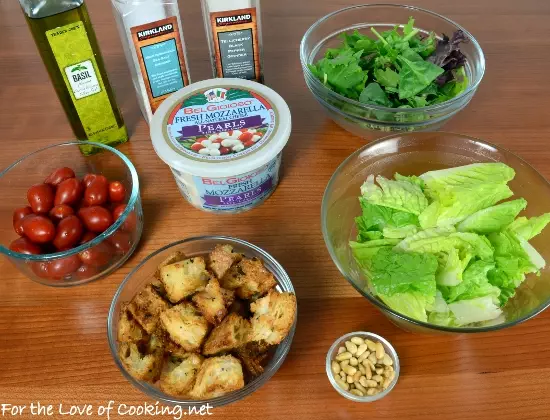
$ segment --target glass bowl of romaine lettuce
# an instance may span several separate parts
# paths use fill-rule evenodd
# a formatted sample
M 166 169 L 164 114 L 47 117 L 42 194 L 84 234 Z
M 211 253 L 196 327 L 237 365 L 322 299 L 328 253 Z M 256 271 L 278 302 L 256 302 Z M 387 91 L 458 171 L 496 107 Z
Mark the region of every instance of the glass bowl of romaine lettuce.
M 393 322 L 407 330 L 426 332 L 482 332 L 511 326 L 534 317 L 550 305 L 550 210 L 550 184 L 530 165 L 509 151 L 474 138 L 443 132 L 429 133 L 406 133 L 377 140 L 356 151 L 341 164 L 328 183 L 322 202 L 322 227 L 324 239 L 333 261 L 352 286 L 377 307 Z
M 379 136 L 383 132 L 435 131 L 469 103 L 476 91 L 485 71 L 485 60 L 480 45 L 468 31 L 456 23 L 435 13 L 417 7 L 387 4 L 372 4 L 349 7 L 327 15 L 312 25 L 303 37 L 300 48 L 300 57 L 306 83 L 311 92 L 333 120 L 345 129 L 368 140 Z

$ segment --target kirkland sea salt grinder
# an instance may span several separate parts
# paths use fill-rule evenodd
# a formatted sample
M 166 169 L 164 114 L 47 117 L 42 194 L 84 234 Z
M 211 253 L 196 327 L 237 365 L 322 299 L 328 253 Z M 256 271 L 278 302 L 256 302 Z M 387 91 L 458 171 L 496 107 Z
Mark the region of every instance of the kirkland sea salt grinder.
M 190 84 L 182 26 L 177 0 L 112 0 L 113 7 L 123 47 L 130 70 L 142 112 L 149 124 L 153 114 L 162 102 L 172 93 Z
M 113 146 L 128 141 L 128 135 L 112 89 L 110 85 L 96 38 L 83 0 L 19 0 L 29 27 L 58 96 L 76 137 L 80 140 L 87 140 Z M 84 154 L 94 153 L 98 149 L 82 144 L 81 149 Z
M 214 77 L 223 78 L 238 78 L 251 80 L 259 82 L 263 82 L 262 44 L 260 6 L 260 0 L 201 0 L 204 20 L 212 61 Z

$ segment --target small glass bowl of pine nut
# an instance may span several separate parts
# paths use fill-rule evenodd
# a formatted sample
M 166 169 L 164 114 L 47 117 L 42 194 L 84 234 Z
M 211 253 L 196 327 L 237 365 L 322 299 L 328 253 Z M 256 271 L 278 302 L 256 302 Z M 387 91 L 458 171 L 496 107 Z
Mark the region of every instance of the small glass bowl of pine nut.
M 400 370 L 399 358 L 393 346 L 385 339 L 375 334 L 367 332 L 353 332 L 343 336 L 336 340 L 329 350 L 326 359 L 326 373 L 333 387 L 344 397 L 356 402 L 373 402 L 386 396 L 393 388 L 397 382 Z

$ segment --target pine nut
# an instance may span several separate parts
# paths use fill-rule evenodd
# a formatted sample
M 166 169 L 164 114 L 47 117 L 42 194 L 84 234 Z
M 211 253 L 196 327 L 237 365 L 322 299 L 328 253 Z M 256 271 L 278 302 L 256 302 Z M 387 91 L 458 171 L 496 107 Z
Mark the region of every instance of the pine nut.
M 358 371 L 353 375 L 353 379 L 354 381 L 352 382 L 358 382 L 360 378 L 362 375 L 363 374 L 359 371 Z
M 353 337 L 349 340 L 358 346 L 364 344 L 364 340 L 360 337 L 357 336 Z
M 341 379 L 345 380 L 346 379 L 346 375 L 345 372 L 341 371 L 340 370 L 339 375 L 341 378 Z
M 372 378 L 372 380 L 376 381 L 378 383 L 382 383 L 384 379 L 383 380 L 382 376 L 378 375 L 374 375 Z
M 385 370 L 383 374 L 383 375 L 385 378 L 389 378 L 391 373 L 391 371 Z
M 377 359 L 375 353 L 371 353 L 367 359 L 368 360 L 374 365 L 377 363 Z M 347 354 L 350 354 L 348 353 L 342 353 L 340 356 Z M 372 370 L 375 370 L 374 366 L 373 365 Z M 343 358 L 342 360 L 344 360 Z
M 389 380 L 393 381 L 395 377 L 395 371 L 392 371 L 390 374 L 389 378 L 387 379 L 391 379 Z
M 385 353 L 384 347 L 383 347 L 382 343 L 378 342 L 377 341 L 375 350 L 376 354 L 376 358 L 378 359 L 382 359 Z
M 368 349 L 368 347 L 364 342 L 357 347 L 356 356 L 358 357 L 365 353 Z
M 346 341 L 345 344 L 346 349 L 353 355 L 355 355 L 357 351 L 357 345 L 350 341 Z
M 349 385 L 345 382 L 340 379 L 336 378 L 335 377 L 335 382 L 343 389 L 347 391 L 348 389 L 349 391 Z
M 354 375 L 357 371 L 357 369 L 355 367 L 351 366 L 345 366 L 347 367 L 342 370 L 348 375 Z
M 376 368 L 375 371 L 377 375 L 382 375 L 384 371 L 384 369 L 382 368 Z
M 383 357 L 383 364 L 387 366 L 391 366 L 393 365 L 393 361 L 391 357 L 387 354 L 386 353 Z
M 364 386 L 368 388 L 375 388 L 379 385 L 378 384 L 376 381 L 372 380 L 366 380 Z
M 355 395 L 362 397 L 364 396 L 364 393 L 357 389 L 352 389 L 350 392 Z
M 364 352 L 360 355 L 359 354 L 358 361 L 361 362 L 367 358 L 370 354 L 370 352 L 368 350 Z
M 367 395 L 370 396 L 374 395 L 380 392 L 375 388 L 370 388 L 369 390 L 368 388 Z
M 338 348 L 337 354 L 340 354 L 346 351 L 346 348 L 343 346 L 342 346 Z
M 387 389 L 389 385 L 390 385 L 392 381 L 388 378 L 386 378 L 383 383 L 383 389 Z
M 331 365 L 332 371 L 335 374 L 339 374 L 340 370 L 341 372 L 341 368 L 340 366 L 336 361 L 332 361 Z
M 340 361 L 340 365 L 341 369 L 343 369 L 350 364 L 349 361 L 350 360 L 345 360 L 341 362 Z
M 346 351 L 346 352 L 341 353 L 336 356 L 335 359 L 335 360 L 340 361 L 346 360 L 351 358 L 352 356 L 352 354 L 351 353 Z
M 346 381 L 348 384 L 352 384 L 354 381 L 353 376 L 349 375 L 348 375 L 346 379 Z
M 366 361 L 367 365 L 372 372 L 375 372 L 375 368 L 376 370 L 374 363 L 373 363 L 369 360 L 367 359 Z
M 353 358 L 349 359 L 349 364 L 352 366 L 356 366 L 358 365 L 358 361 L 355 357 L 351 357 Z
M 359 382 L 354 382 L 355 387 L 359 390 L 365 394 L 366 394 L 367 390 L 366 388 L 362 386 Z
M 358 367 L 359 371 L 364 375 L 366 374 L 366 369 L 364 365 L 363 364 L 359 364 Z
M 367 345 L 369 350 L 372 352 L 376 351 L 376 343 L 371 340 L 367 339 L 366 338 L 365 342 Z

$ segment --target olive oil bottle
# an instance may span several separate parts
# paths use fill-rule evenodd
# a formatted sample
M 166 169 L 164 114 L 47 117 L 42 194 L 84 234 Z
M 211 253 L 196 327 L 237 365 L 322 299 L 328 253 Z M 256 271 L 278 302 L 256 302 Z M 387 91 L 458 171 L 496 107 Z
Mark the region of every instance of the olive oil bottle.
M 109 82 L 97 41 L 83 0 L 19 0 L 24 12 L 28 24 L 53 84 L 77 139 L 101 143 L 113 146 L 128 141 L 128 135 L 122 116 L 115 101 L 115 97 Z M 84 154 L 91 154 L 99 149 L 82 144 L 81 149 Z

